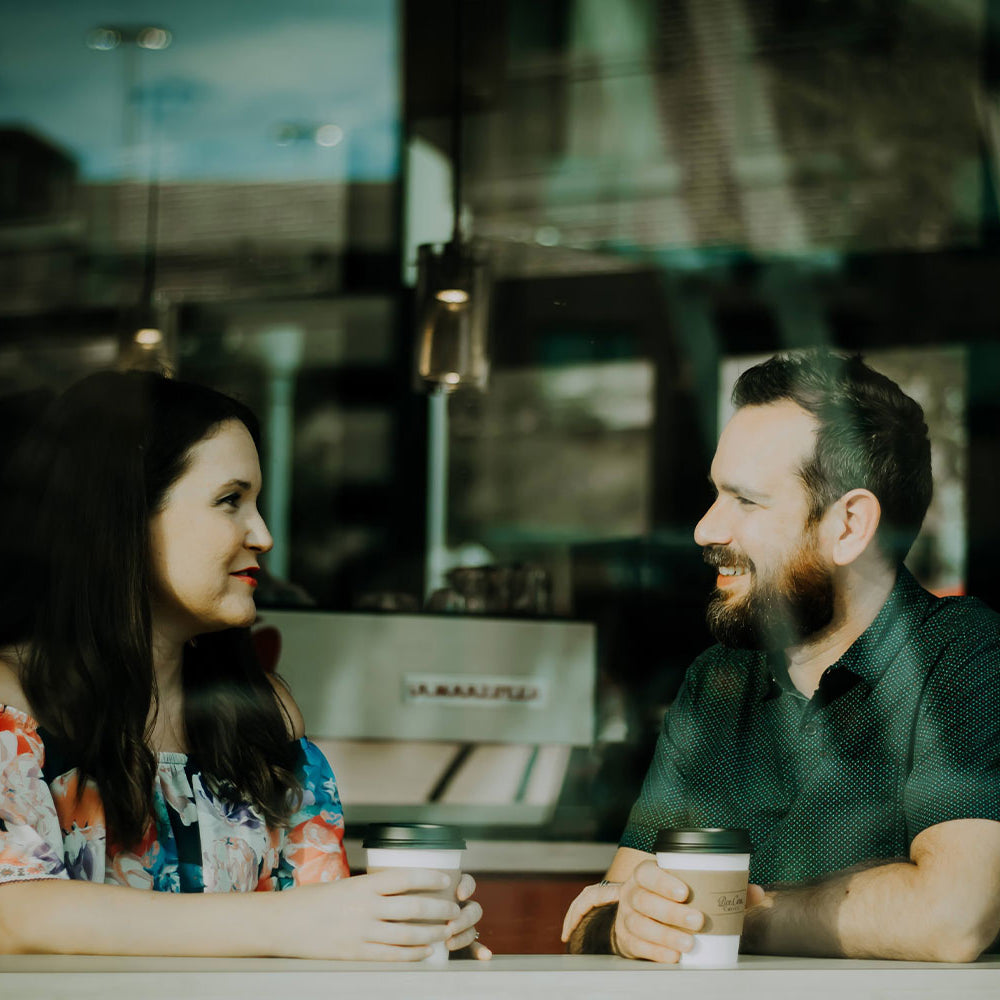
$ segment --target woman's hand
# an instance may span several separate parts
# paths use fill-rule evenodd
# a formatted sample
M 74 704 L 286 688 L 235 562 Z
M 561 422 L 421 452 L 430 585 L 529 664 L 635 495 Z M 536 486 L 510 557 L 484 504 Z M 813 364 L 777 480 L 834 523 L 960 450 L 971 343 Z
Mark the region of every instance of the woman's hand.
M 276 953 L 289 957 L 367 961 L 418 961 L 431 955 L 431 944 L 451 938 L 460 941 L 459 948 L 474 937 L 472 927 L 482 913 L 478 904 L 470 903 L 461 909 L 457 903 L 414 893 L 439 891 L 449 888 L 449 878 L 439 871 L 415 868 L 386 870 L 329 883 L 301 886 L 277 896 L 283 910 L 275 935 Z
M 468 874 L 463 874 L 457 889 L 457 897 L 461 904 L 460 916 L 448 923 L 447 930 L 448 934 L 447 945 L 449 952 L 467 948 L 467 955 L 461 956 L 481 960 L 489 960 L 492 956 L 491 950 L 479 941 L 475 926 L 482 917 L 483 911 L 479 903 L 471 900 L 476 887 L 473 877 Z

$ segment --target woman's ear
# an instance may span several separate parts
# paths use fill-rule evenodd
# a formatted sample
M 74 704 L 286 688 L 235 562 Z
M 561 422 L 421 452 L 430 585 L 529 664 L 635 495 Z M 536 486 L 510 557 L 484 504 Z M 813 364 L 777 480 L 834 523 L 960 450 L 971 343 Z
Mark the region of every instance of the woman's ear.
M 845 566 L 855 561 L 872 543 L 881 518 L 881 508 L 877 497 L 867 489 L 855 489 L 846 493 L 833 504 L 824 517 L 824 530 L 831 548 L 832 559 L 837 566 Z

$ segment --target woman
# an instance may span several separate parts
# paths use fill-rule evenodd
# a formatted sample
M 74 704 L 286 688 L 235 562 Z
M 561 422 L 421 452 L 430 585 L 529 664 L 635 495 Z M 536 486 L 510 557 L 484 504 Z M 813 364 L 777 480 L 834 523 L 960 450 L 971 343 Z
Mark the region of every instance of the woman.
M 249 637 L 260 558 L 273 544 L 256 506 L 261 484 L 256 420 L 244 406 L 212 390 L 147 373 L 106 373 L 87 377 L 56 400 L 3 470 L 1 527 L 5 568 L 0 604 L 0 951 L 229 956 L 269 955 L 366 960 L 420 960 L 442 939 L 453 950 L 473 944 L 480 907 L 404 893 L 444 888 L 447 877 L 435 872 L 395 871 L 349 879 L 342 846 L 343 820 L 333 775 L 320 752 L 304 738 L 301 716 L 289 692 L 259 669 Z M 458 895 L 467 900 L 475 886 L 467 875 Z

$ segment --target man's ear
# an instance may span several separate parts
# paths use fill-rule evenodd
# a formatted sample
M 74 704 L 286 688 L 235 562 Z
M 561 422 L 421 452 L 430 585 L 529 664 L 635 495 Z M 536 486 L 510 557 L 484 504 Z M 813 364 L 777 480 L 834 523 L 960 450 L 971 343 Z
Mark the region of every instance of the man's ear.
M 845 566 L 855 561 L 872 543 L 881 518 L 881 508 L 877 497 L 867 489 L 854 489 L 844 494 L 833 504 L 824 517 L 824 533 L 831 548 L 831 556 L 836 565 Z

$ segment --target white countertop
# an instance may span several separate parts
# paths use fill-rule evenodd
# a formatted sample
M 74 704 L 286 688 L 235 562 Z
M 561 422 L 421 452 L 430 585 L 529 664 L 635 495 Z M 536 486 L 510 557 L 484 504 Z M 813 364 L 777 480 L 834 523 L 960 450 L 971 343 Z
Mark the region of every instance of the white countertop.
M 743 956 L 737 968 L 726 970 L 685 970 L 606 956 L 499 956 L 489 962 L 455 961 L 438 968 L 409 965 L 257 959 L 188 959 L 58 956 L 0 956 L 0 997 L 11 1000 L 114 1000 L 127 997 L 145 1000 L 249 1000 L 357 998 L 368 1000 L 487 1000 L 516 997 L 520 1000 L 548 1000 L 557 995 L 579 1000 L 606 1000 L 610 997 L 691 1000 L 775 1000 L 796 995 L 818 1000 L 894 1000 L 994 998 L 1000 995 L 1000 955 L 968 965 L 780 958 Z

